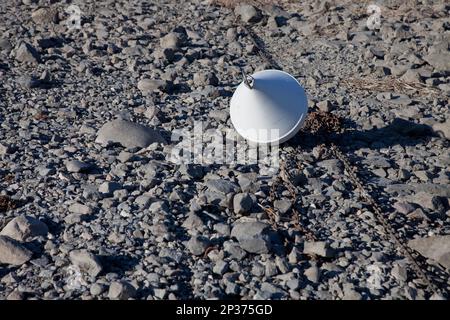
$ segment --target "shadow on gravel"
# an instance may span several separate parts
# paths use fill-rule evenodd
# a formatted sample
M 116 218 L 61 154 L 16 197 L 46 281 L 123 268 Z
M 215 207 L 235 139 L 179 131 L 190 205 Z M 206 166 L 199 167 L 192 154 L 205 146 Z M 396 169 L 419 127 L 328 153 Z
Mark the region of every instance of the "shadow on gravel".
M 400 118 L 396 118 L 386 126 L 381 128 L 375 128 L 368 130 L 361 130 L 355 129 L 356 125 L 353 121 L 345 119 L 341 124 L 345 129 L 340 132 L 328 132 L 320 131 L 313 133 L 303 130 L 287 143 L 286 145 L 312 148 L 322 143 L 330 141 L 345 148 L 346 151 L 353 152 L 361 148 L 378 149 L 389 147 L 396 145 L 407 146 L 413 146 L 419 143 L 427 142 L 432 137 L 437 135 L 430 126 L 419 124 Z
M 134 269 L 134 268 L 139 262 L 138 258 L 123 254 L 114 255 L 113 256 L 107 255 L 99 256 L 100 259 L 104 268 L 102 272 L 106 274 L 109 273 L 116 273 L 122 276 L 124 275 L 125 271 L 129 271 Z
M 412 122 L 399 118 L 395 118 L 392 122 L 385 127 L 381 128 L 375 128 L 370 130 L 362 131 L 355 130 L 353 131 L 346 131 L 333 137 L 336 143 L 344 146 L 348 149 L 354 151 L 362 147 L 373 149 L 379 149 L 389 147 L 396 145 L 407 146 L 413 146 L 419 143 L 426 142 L 433 136 L 437 136 L 429 126 Z

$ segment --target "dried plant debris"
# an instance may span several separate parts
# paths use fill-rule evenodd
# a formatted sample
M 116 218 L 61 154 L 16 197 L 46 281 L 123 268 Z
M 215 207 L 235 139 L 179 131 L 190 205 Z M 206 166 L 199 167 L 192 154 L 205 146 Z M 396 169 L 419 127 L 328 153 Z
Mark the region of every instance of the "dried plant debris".
M 12 199 L 8 196 L 4 195 L 0 195 L 0 212 L 4 212 L 10 210 L 16 209 L 18 206 L 18 202 Z
M 411 94 L 415 94 L 420 96 L 425 95 L 432 95 L 430 96 L 442 95 L 438 89 L 419 82 L 408 82 L 391 76 L 387 76 L 382 79 L 377 79 L 372 77 L 360 78 L 351 78 L 342 80 L 341 83 L 345 86 L 349 88 L 358 90 L 379 91 L 377 92 L 391 91 L 399 93 Z
M 338 116 L 334 114 L 328 112 L 318 111 L 314 111 L 309 113 L 305 122 L 305 126 L 301 129 L 306 132 L 315 133 L 313 134 L 320 133 L 326 133 L 337 132 L 341 131 L 342 127 L 342 119 Z

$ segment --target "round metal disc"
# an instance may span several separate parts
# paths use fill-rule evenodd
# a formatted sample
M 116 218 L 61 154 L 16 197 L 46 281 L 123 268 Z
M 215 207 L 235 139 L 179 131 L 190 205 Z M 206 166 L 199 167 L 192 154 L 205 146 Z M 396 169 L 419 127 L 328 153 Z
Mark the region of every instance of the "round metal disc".
M 231 99 L 230 106 L 230 115 L 231 121 L 237 132 L 247 140 L 258 143 L 281 143 L 286 141 L 295 135 L 301 127 L 306 117 L 308 108 L 307 103 L 307 98 L 304 89 L 294 77 L 285 72 L 277 70 L 264 70 L 251 75 L 253 82 L 251 88 L 243 82 L 237 88 Z

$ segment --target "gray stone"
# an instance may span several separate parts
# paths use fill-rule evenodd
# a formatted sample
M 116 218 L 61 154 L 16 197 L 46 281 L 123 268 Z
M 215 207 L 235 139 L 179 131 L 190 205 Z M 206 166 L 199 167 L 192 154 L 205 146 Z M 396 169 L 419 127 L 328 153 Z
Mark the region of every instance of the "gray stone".
M 29 89 L 37 88 L 41 85 L 41 81 L 33 76 L 27 75 L 22 75 L 24 76 L 20 76 L 17 80 L 17 83 L 21 85 L 23 88 L 28 90 Z
M 95 255 L 91 253 L 86 250 L 72 250 L 69 255 L 71 262 L 76 266 L 83 272 L 95 278 L 102 270 L 102 266 L 99 260 Z
M 119 183 L 115 182 L 107 182 L 109 181 L 102 183 L 99 187 L 98 191 L 101 193 L 110 195 L 111 194 L 115 191 L 118 190 L 120 190 L 122 186 Z
M 304 275 L 307 279 L 313 283 L 317 283 L 319 281 L 320 277 L 320 270 L 316 266 L 312 266 L 310 267 L 304 271 Z
M 133 285 L 126 281 L 121 280 L 123 281 L 118 281 L 112 282 L 109 288 L 108 294 L 108 298 L 112 300 L 127 300 L 131 298 L 135 298 L 136 296 L 136 289 Z
M 291 208 L 292 207 L 292 203 L 290 200 L 286 199 L 278 199 L 280 200 L 275 200 L 273 206 L 274 204 L 274 208 L 278 210 L 278 212 L 282 215 L 286 214 Z
M 209 245 L 209 241 L 205 238 L 201 236 L 192 236 L 188 242 L 186 246 L 187 248 L 193 255 L 198 256 L 202 255 L 205 251 L 206 249 Z
M 183 223 L 182 226 L 187 229 L 190 230 L 196 230 L 194 229 L 200 230 L 204 227 L 204 223 L 200 217 L 195 213 L 190 213 L 189 215 Z
M 254 23 L 259 22 L 262 18 L 261 12 L 253 6 L 248 4 L 244 4 L 236 7 L 234 11 L 236 15 L 240 17 L 243 22 L 250 23 Z
M 329 159 L 328 160 L 324 160 L 317 163 L 318 166 L 325 168 L 332 174 L 338 174 L 343 173 L 343 166 L 339 159 Z
M 30 260 L 32 256 L 32 252 L 27 249 L 17 241 L 9 237 L 5 236 L 0 236 L 0 264 L 6 264 L 19 266 L 25 263 Z
M 86 205 L 79 203 L 74 203 L 70 205 L 68 209 L 69 211 L 70 212 L 82 215 L 89 215 L 93 213 L 93 209 L 90 207 Z
M 155 92 L 167 92 L 169 91 L 171 86 L 169 82 L 166 80 L 156 79 L 152 79 L 144 78 L 139 81 L 137 85 L 138 89 L 145 95 L 149 95 Z
M 213 179 L 208 181 L 207 180 L 206 185 L 210 191 L 221 193 L 223 194 L 236 193 L 239 189 L 239 187 L 234 183 L 224 179 Z
M 450 271 L 450 235 L 446 235 L 444 236 L 433 236 L 424 238 L 420 238 L 414 239 L 409 241 L 408 244 L 411 248 L 417 251 L 422 255 L 426 257 L 434 260 L 443 266 Z
M 155 130 L 136 123 L 123 120 L 114 120 L 103 125 L 100 129 L 97 134 L 96 142 L 102 144 L 107 144 L 108 142 L 119 143 L 123 146 L 128 148 L 133 147 L 139 147 L 144 148 L 155 142 L 161 143 L 165 143 L 164 138 Z
M 164 49 L 172 49 L 176 50 L 185 45 L 186 41 L 185 37 L 181 34 L 177 32 L 171 32 L 161 38 L 160 39 L 160 46 Z
M 231 236 L 237 239 L 241 247 L 248 252 L 253 253 L 268 253 L 272 248 L 272 241 L 274 237 L 270 229 L 270 225 L 257 221 L 255 222 L 236 222 L 231 232 Z
M 66 163 L 66 168 L 68 172 L 76 173 L 81 172 L 86 172 L 90 170 L 92 166 L 90 164 L 82 162 L 78 160 L 71 160 Z
M 218 260 L 220 261 L 217 261 L 213 268 L 213 272 L 217 274 L 222 275 L 226 272 L 227 272 L 228 268 L 229 268 L 229 264 L 226 262 L 222 260 Z
M 254 203 L 254 200 L 249 193 L 239 193 L 234 196 L 233 201 L 233 205 L 234 211 L 236 214 L 249 213 Z
M 2 143 L 0 143 L 0 156 L 3 156 L 12 152 L 10 151 L 12 150 L 9 145 Z
M 193 79 L 195 85 L 199 86 L 203 86 L 208 85 L 216 86 L 220 83 L 217 77 L 214 73 L 210 72 L 198 72 L 194 74 Z
M 40 56 L 36 49 L 31 45 L 30 44 L 22 41 L 16 50 L 15 56 L 16 60 L 23 63 L 27 63 L 36 64 L 40 62 Z
M 44 236 L 48 234 L 48 229 L 47 225 L 43 222 L 35 218 L 28 216 L 23 215 L 15 218 L 8 223 L 3 229 L 0 233 L 0 235 L 7 236 L 11 238 L 19 241 L 23 241 L 30 237 Z
M 47 26 L 51 24 L 59 22 L 58 21 L 58 11 L 54 8 L 40 8 L 32 12 L 31 17 L 33 21 L 37 24 L 41 25 L 45 25 Z
M 262 283 L 261 288 L 259 294 L 261 296 L 256 298 L 269 299 L 280 299 L 286 296 L 288 296 L 287 295 L 286 291 L 275 285 L 267 282 L 263 282 L 265 283 Z
M 315 255 L 330 258 L 328 257 L 333 257 L 335 253 L 333 249 L 329 247 L 328 243 L 324 241 L 306 241 L 304 244 L 303 254 Z
M 431 53 L 424 57 L 424 60 L 429 64 L 438 72 L 450 72 L 450 54 L 447 50 L 447 52 L 437 52 Z
M 247 254 L 237 243 L 229 241 L 228 241 L 224 243 L 224 251 L 229 254 L 232 258 L 239 260 L 244 259 Z
M 95 283 L 91 285 L 90 290 L 90 294 L 95 297 L 101 295 L 106 290 L 106 286 L 102 284 Z
M 332 109 L 332 103 L 328 100 L 324 100 L 317 103 L 317 106 L 320 111 L 326 112 L 330 112 Z

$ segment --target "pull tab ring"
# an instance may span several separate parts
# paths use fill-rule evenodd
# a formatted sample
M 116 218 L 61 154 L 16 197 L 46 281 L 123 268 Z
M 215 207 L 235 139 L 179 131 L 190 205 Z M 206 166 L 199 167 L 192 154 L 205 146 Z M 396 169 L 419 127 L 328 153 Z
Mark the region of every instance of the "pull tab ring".
M 254 83 L 254 78 L 250 75 L 246 75 L 242 68 L 241 67 L 241 71 L 244 81 L 244 83 L 249 89 L 253 89 Z

